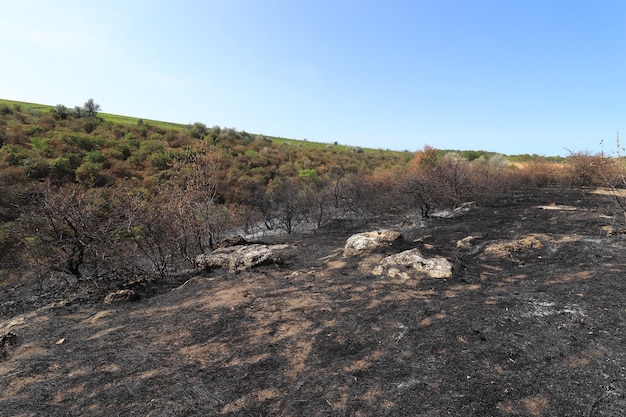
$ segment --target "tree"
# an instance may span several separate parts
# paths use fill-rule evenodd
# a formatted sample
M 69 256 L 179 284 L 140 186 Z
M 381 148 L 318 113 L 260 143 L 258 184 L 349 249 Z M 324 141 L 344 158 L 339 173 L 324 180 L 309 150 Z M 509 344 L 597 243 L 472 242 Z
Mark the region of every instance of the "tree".
M 300 181 L 289 177 L 277 177 L 269 182 L 266 193 L 270 204 L 270 212 L 265 215 L 269 216 L 269 221 L 276 220 L 281 227 L 289 234 L 292 233 L 295 227 L 306 219 L 307 209 L 305 189 Z
M 112 243 L 120 226 L 115 217 L 109 190 L 104 188 L 96 189 L 77 184 L 73 184 L 57 187 L 48 182 L 38 187 L 32 194 L 33 199 L 28 213 L 24 217 L 22 234 L 25 246 L 29 248 L 29 252 L 44 269 L 74 276 L 78 281 L 82 281 L 87 273 L 96 277 L 100 262 L 106 262 L 112 248 Z
M 64 120 L 67 118 L 69 111 L 65 105 L 61 104 L 57 104 L 54 111 L 55 115 L 62 120 Z
M 331 183 L 328 181 L 317 180 L 317 181 L 306 181 L 304 191 L 306 200 L 310 210 L 309 209 L 310 216 L 318 229 L 323 226 L 328 219 L 333 208 L 333 197 Z
M 441 208 L 456 208 L 462 203 L 467 201 L 467 199 L 471 194 L 471 184 L 469 168 L 469 162 L 455 153 L 446 153 L 443 158 L 438 161 L 435 170 L 437 180 L 434 185 L 434 191 L 436 191 L 437 201 Z
M 216 205 L 215 173 L 216 169 L 211 155 L 189 155 L 187 161 L 178 161 L 171 168 L 173 178 L 169 184 L 157 187 L 152 193 L 128 189 L 120 197 L 123 201 L 120 206 L 124 223 L 123 238 L 132 243 L 136 250 L 134 261 L 137 270 L 165 276 L 172 268 L 183 262 L 193 264 L 197 255 L 212 248 L 228 225 L 228 214 L 223 206 Z M 151 270 L 145 270 L 145 265 L 149 265 Z
M 84 113 L 86 117 L 96 117 L 98 112 L 98 111 L 102 110 L 99 104 L 95 103 L 93 99 L 91 97 L 84 105 L 83 107 Z
M 435 195 L 433 188 L 435 173 L 431 170 L 417 170 L 408 173 L 399 179 L 398 184 L 399 200 L 411 209 L 415 208 L 419 209 L 421 216 L 425 218 L 429 217 L 436 208 Z
M 198 122 L 195 122 L 194 124 L 189 127 L 190 131 L 190 133 L 193 138 L 200 139 L 204 138 L 207 134 L 208 130 L 206 125 L 202 123 Z

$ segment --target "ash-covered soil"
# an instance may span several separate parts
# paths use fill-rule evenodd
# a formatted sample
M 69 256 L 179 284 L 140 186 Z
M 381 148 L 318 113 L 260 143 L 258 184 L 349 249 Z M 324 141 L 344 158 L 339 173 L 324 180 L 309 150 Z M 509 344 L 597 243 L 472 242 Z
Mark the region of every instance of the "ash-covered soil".
M 626 342 L 624 338 L 626 311 L 626 241 L 621 233 L 609 235 L 607 226 L 617 227 L 623 217 L 604 196 L 573 189 L 541 189 L 517 194 L 490 206 L 478 206 L 455 218 L 409 222 L 396 220 L 361 226 L 357 231 L 321 230 L 314 233 L 272 238 L 278 243 L 289 243 L 287 262 L 233 274 L 223 271 L 201 273 L 174 289 L 135 302 L 106 305 L 59 302 L 32 310 L 0 317 L 0 409 L 2 416 L 582 416 L 626 416 Z M 419 248 L 425 257 L 442 256 L 453 263 L 453 277 L 446 279 L 427 278 L 405 279 L 373 275 L 370 270 L 385 255 L 408 248 Z M 352 233 L 384 227 L 400 230 L 406 240 L 402 247 L 350 258 L 343 257 L 343 244 Z

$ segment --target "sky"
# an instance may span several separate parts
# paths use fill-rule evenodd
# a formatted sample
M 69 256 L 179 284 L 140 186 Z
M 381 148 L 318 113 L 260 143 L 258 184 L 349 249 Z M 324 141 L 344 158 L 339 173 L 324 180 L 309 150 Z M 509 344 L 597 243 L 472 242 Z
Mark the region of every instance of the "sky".
M 197 122 L 267 135 L 372 148 L 416 151 L 427 145 L 440 149 L 477 150 L 512 154 L 567 155 L 571 152 L 614 152 L 619 131 L 626 131 L 626 3 L 622 0 L 357 0 L 175 0 L 116 0 L 96 1 L 0 0 L 0 98 L 71 107 L 93 98 L 103 112 L 186 124 Z

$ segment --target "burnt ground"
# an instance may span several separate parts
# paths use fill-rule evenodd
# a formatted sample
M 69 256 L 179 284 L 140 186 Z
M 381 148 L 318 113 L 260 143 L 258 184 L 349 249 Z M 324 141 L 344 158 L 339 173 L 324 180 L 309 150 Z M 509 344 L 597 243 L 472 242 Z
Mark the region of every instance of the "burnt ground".
M 518 194 L 493 205 L 477 207 L 454 219 L 430 219 L 423 224 L 403 225 L 396 221 L 361 227 L 360 232 L 387 225 L 403 232 L 406 247 L 419 247 L 425 256 L 444 256 L 454 265 L 451 279 L 406 279 L 375 276 L 368 269 L 385 254 L 343 258 L 341 249 L 350 233 L 333 230 L 274 238 L 290 244 L 286 264 L 262 266 L 239 274 L 216 271 L 194 277 L 176 288 L 136 302 L 109 305 L 57 302 L 30 311 L 0 316 L 0 335 L 11 333 L 0 342 L 0 414 L 4 416 L 422 416 L 626 416 L 626 363 L 625 318 L 626 239 L 620 234 L 608 236 L 606 227 L 622 217 L 604 196 L 572 189 L 542 189 Z M 470 236 L 464 248 L 456 242 Z

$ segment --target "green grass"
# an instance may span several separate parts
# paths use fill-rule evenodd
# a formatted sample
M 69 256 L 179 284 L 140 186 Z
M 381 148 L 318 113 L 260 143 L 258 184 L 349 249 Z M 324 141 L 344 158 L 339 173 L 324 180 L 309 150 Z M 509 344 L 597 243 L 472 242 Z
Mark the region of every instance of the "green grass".
M 16 101 L 3 99 L 0 99 L 0 106 L 5 105 L 13 109 L 17 106 L 21 108 L 22 111 L 33 112 L 46 112 L 50 111 L 56 107 L 54 106 L 32 103 Z
M 351 149 L 355 150 L 362 149 L 363 152 L 379 152 L 379 149 L 363 148 L 332 143 L 317 142 L 272 136 L 265 136 L 275 143 L 283 144 L 314 149 L 332 149 L 338 151 L 346 151 Z M 137 125 L 140 119 L 145 124 L 166 129 L 184 129 L 188 126 L 183 124 L 119 115 L 100 112 L 98 114 L 103 120 L 128 126 L 131 125 Z M 31 112 L 49 112 L 55 109 L 56 105 L 47 105 L 17 101 L 12 100 L 0 99 L 0 105 L 6 105 L 12 108 L 19 106 L 22 111 Z M 394 153 L 404 153 L 399 151 L 387 151 Z M 74 106 L 66 106 L 71 110 Z
M 306 140 L 302 140 L 271 136 L 265 136 L 270 139 L 275 143 L 283 144 L 314 149 L 332 149 L 340 152 L 350 150 L 361 153 L 381 152 L 382 151 L 397 154 L 415 153 L 412 151 L 395 151 L 344 145 L 333 143 L 315 142 Z M 183 124 L 119 115 L 100 112 L 98 115 L 106 121 L 127 125 L 137 125 L 140 119 L 146 124 L 165 129 L 184 129 L 188 126 Z M 53 110 L 56 106 L 2 99 L 0 99 L 0 106 L 5 105 L 11 108 L 20 107 L 21 111 L 32 112 L 48 112 Z M 535 155 L 504 155 L 513 162 L 530 160 Z M 547 159 L 556 162 L 560 162 L 565 158 L 559 157 L 547 157 Z M 449 152 L 449 150 L 438 150 L 443 153 Z M 461 154 L 469 151 L 454 151 Z M 68 106 L 68 110 L 73 108 L 73 106 Z M 486 152 L 486 154 L 492 154 L 492 152 Z
M 118 115 L 101 112 L 97 114 L 104 120 L 125 125 L 137 125 L 140 119 L 145 124 L 166 129 L 185 129 L 187 125 L 175 123 L 140 118 L 127 116 Z

